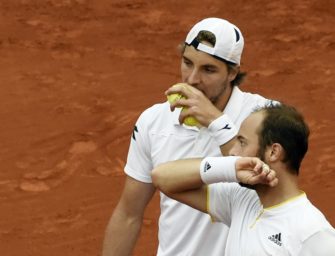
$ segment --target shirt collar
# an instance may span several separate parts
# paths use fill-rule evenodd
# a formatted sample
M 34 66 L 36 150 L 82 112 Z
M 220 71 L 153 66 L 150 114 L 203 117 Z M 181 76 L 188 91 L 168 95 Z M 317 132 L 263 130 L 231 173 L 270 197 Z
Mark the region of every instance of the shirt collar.
M 299 195 L 295 196 L 284 201 L 276 205 L 274 205 L 270 207 L 264 208 L 264 214 L 271 215 L 275 214 L 279 212 L 288 212 L 290 208 L 295 207 L 300 204 L 305 203 L 308 201 L 306 194 L 304 191 L 301 191 Z
M 224 113 L 228 115 L 230 119 L 234 122 L 236 122 L 241 111 L 242 111 L 243 103 L 243 92 L 236 86 L 234 86 L 232 92 L 232 93 L 226 106 L 224 110 Z

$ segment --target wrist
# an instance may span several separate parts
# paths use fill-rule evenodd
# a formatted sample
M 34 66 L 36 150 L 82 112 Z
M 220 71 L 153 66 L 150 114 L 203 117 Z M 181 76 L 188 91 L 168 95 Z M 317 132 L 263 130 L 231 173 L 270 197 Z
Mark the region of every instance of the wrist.
M 240 157 L 231 156 L 229 157 L 207 157 L 202 160 L 200 164 L 200 173 L 201 179 L 205 184 L 209 184 L 223 182 L 238 182 L 236 175 L 236 167 L 235 169 L 236 160 Z
M 219 145 L 220 146 L 227 143 L 228 142 L 236 136 L 238 131 L 235 125 L 231 120 L 228 115 L 224 114 L 223 114 L 209 124 L 208 129 L 209 132 L 211 136 Z

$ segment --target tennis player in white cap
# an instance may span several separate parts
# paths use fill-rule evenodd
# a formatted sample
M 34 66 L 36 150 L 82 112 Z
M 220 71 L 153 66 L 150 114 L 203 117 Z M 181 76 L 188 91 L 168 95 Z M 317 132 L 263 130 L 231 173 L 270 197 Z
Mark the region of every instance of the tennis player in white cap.
M 241 91 L 239 87 L 245 75 L 240 69 L 241 59 L 244 43 L 243 35 L 238 27 L 226 20 L 218 18 L 206 18 L 195 24 L 188 33 L 181 49 L 181 83 L 175 86 L 171 86 L 165 93 L 169 95 L 177 93 L 184 96 L 173 103 L 166 102 L 154 105 L 143 112 L 136 122 L 131 139 L 125 170 L 127 176 L 124 189 L 107 227 L 103 247 L 103 256 L 120 255 L 130 255 L 139 236 L 145 209 L 155 191 L 151 177 L 151 170 L 161 163 L 178 159 L 211 156 L 221 156 L 227 154 L 243 120 L 250 114 L 255 107 L 266 104 L 268 100 L 259 95 Z M 159 227 L 157 256 L 171 256 L 224 255 L 228 229 L 226 225 L 219 223 L 213 223 L 208 215 L 176 201 L 161 193 Z M 189 117 L 197 119 L 197 126 L 184 125 L 184 120 Z

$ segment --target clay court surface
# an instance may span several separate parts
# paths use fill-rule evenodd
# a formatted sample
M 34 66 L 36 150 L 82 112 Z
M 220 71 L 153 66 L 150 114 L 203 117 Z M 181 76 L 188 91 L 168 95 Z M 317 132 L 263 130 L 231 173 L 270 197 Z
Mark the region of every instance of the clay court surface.
M 334 14 L 335 2 L 330 0 L 268 1 L 264 0 L 244 1 L 209 0 L 205 1 L 155 0 L 14 0 L 8 1 L 0 0 L 0 231 L 0 254 L 4 256 L 85 256 L 100 255 L 104 229 L 121 193 L 125 176 L 123 170 L 133 125 L 142 110 L 157 102 L 165 101 L 164 91 L 173 84 L 179 82 L 179 55 L 176 47 L 184 38 L 192 24 L 207 16 L 223 17 L 238 25 L 244 34 L 246 44 L 241 68 L 248 72 L 248 78 L 241 88 L 295 105 L 303 112 L 311 128 L 310 147 L 301 172 L 301 185 L 313 203 L 322 210 L 331 223 L 335 226 L 335 165 L 334 161 L 335 127 L 334 117 L 335 89 L 335 18 Z M 133 255 L 154 255 L 157 244 L 157 217 L 159 213 L 158 194 L 146 212 L 141 237 Z

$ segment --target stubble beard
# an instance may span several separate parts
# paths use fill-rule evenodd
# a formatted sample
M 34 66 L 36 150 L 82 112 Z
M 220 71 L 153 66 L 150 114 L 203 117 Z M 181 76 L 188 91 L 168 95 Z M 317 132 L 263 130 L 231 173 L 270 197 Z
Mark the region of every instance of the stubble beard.
M 227 77 L 227 79 L 224 81 L 223 81 L 222 85 L 219 92 L 218 92 L 216 96 L 210 97 L 209 99 L 212 103 L 214 105 L 217 107 L 220 107 L 220 104 L 223 104 L 220 101 L 225 98 L 228 86 L 230 86 L 230 84 Z M 222 111 L 224 110 L 222 109 L 221 109 Z

